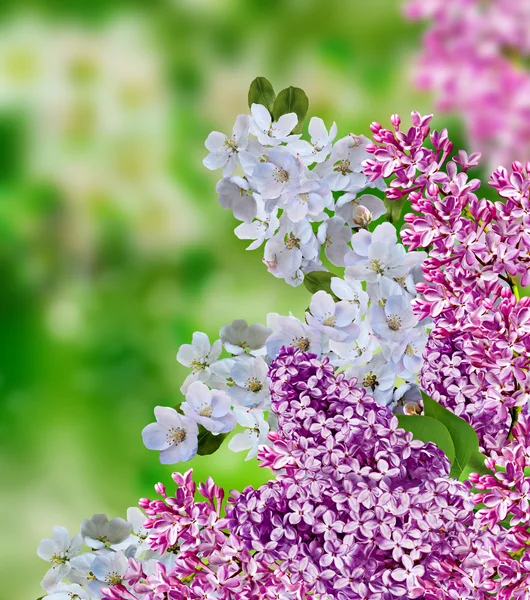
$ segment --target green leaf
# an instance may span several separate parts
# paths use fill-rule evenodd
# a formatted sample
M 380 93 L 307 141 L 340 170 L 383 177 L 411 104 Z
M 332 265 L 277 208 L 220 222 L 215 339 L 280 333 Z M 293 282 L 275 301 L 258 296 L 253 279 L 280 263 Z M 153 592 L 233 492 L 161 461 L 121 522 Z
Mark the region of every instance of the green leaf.
M 433 418 L 425 416 L 397 415 L 398 421 L 400 426 L 407 431 L 412 433 L 414 438 L 427 442 L 432 442 L 445 453 L 450 462 L 454 461 L 455 455 L 455 448 L 450 434 L 446 427 L 440 422 Z
M 275 122 L 283 115 L 295 112 L 299 120 L 297 126 L 293 129 L 293 133 L 302 133 L 304 121 L 308 111 L 309 105 L 308 97 L 302 89 L 291 86 L 281 91 L 275 99 L 272 114 Z
M 271 112 L 272 112 L 276 96 L 272 85 L 265 77 L 258 77 L 253 80 L 250 86 L 248 94 L 248 100 L 249 108 L 251 108 L 253 104 L 260 104 L 266 107 Z
M 475 452 L 479 452 L 479 448 L 478 437 L 471 425 L 435 401 L 426 394 L 422 392 L 425 416 L 434 418 L 445 425 L 452 438 L 455 450 L 455 457 L 452 469 L 450 475 L 458 479 L 461 477 L 472 456 L 476 457 Z
M 332 295 L 335 301 L 339 300 L 337 296 L 331 291 L 331 279 L 337 276 L 327 271 L 311 271 L 313 272 L 306 273 L 304 277 L 304 285 L 312 295 L 318 291 L 322 290 Z
M 219 449 L 219 448 L 228 435 L 228 433 L 219 434 L 215 435 L 209 431 L 205 429 L 202 425 L 199 425 L 198 448 L 198 455 L 204 456 L 212 454 Z
M 463 470 L 459 477 L 459 481 L 464 481 L 468 479 L 471 473 L 488 474 L 493 474 L 493 472 L 485 466 L 484 461 L 486 457 L 478 450 L 473 450 L 466 466 Z
M 387 221 L 393 224 L 397 223 L 400 219 L 403 208 L 407 201 L 407 196 L 403 196 L 402 198 L 394 200 L 390 200 L 385 198 L 383 199 L 387 212 L 385 216 Z

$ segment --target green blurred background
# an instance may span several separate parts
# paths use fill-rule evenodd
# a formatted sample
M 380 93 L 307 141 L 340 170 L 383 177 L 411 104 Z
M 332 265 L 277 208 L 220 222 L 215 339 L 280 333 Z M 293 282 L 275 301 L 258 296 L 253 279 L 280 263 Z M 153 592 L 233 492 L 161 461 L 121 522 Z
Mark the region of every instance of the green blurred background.
M 419 45 L 421 29 L 403 20 L 397 0 L 176 0 L 165 2 L 24 0 L 3 6 L 0 24 L 0 403 L 0 494 L 2 598 L 17 600 L 41 596 L 39 582 L 47 567 L 34 553 L 39 540 L 50 535 L 53 524 L 64 524 L 75 534 L 82 519 L 100 511 L 119 517 L 159 480 L 169 483 L 172 468 L 159 465 L 157 454 L 144 449 L 139 432 L 153 417 L 153 406 L 177 403 L 185 371 L 175 360 L 176 349 L 198 329 L 216 339 L 221 326 L 235 318 L 264 323 L 267 312 L 302 314 L 308 299 L 304 289 L 293 289 L 265 272 L 259 251 L 249 253 L 232 232 L 237 223 L 216 202 L 215 185 L 219 175 L 203 168 L 204 140 L 212 129 L 229 132 L 237 113 L 246 112 L 247 85 L 257 75 L 267 76 L 278 90 L 290 84 L 302 87 L 310 97 L 310 113 L 338 123 L 340 136 L 352 132 L 368 134 L 371 120 L 387 122 L 391 112 L 432 111 L 430 98 L 416 95 L 409 82 L 412 58 Z M 210 474 L 228 489 L 264 482 L 268 474 L 240 456 L 222 450 L 214 456 L 194 459 L 190 464 L 200 480 Z

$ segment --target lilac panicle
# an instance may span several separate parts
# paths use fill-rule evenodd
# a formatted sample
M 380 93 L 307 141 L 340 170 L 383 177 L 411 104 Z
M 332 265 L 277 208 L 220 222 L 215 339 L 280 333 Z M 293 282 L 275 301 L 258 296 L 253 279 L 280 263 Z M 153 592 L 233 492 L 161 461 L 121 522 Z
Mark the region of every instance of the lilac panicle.
M 263 463 L 278 471 L 276 479 L 256 490 L 249 488 L 231 498 L 227 510 L 230 530 L 242 540 L 248 551 L 254 551 L 254 558 L 270 564 L 277 563 L 293 585 L 303 582 L 316 598 L 353 599 L 430 598 L 478 598 L 466 594 L 466 587 L 488 546 L 494 544 L 490 534 L 482 531 L 473 511 L 474 505 L 468 485 L 448 478 L 450 462 L 432 442 L 425 444 L 398 427 L 397 418 L 341 374 L 336 376 L 328 360 L 290 348 L 273 361 L 270 369 L 272 406 L 278 417 L 278 429 L 273 448 L 260 453 Z M 485 569 L 484 575 L 487 580 L 493 571 Z
M 365 173 L 374 179 L 382 175 L 389 178 L 388 199 L 407 196 L 414 212 L 405 216 L 406 225 L 402 232 L 403 243 L 411 250 L 426 248 L 430 256 L 422 265 L 425 281 L 416 287 L 422 295 L 413 302 L 418 317 L 431 317 L 435 323 L 424 353 L 424 362 L 419 378 L 423 388 L 431 397 L 473 424 L 485 452 L 502 447 L 518 409 L 527 410 L 530 387 L 530 298 L 517 299 L 517 278 L 523 286 L 530 284 L 530 165 L 513 164 L 510 172 L 501 167 L 493 173 L 490 184 L 500 194 L 497 203 L 477 196 L 480 181 L 469 177 L 467 171 L 478 164 L 479 155 L 453 154 L 453 145 L 445 129 L 439 132 L 430 130 L 431 117 L 412 113 L 412 127 L 405 132 L 401 130 L 397 121 L 391 130 L 372 124 L 374 144 L 367 149 L 374 157 L 365 162 Z

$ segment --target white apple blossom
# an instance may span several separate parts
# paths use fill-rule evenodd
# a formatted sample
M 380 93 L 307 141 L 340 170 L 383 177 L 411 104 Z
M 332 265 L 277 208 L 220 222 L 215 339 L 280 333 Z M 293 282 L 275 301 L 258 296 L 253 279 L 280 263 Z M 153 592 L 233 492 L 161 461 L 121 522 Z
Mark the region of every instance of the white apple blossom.
M 267 376 L 268 370 L 268 365 L 262 357 L 249 358 L 237 360 L 231 371 L 231 377 L 234 383 L 229 392 L 230 397 L 238 404 L 249 407 L 255 407 L 262 404 L 269 396 L 269 384 Z
M 52 538 L 42 540 L 39 544 L 37 551 L 38 556 L 42 559 L 51 563 L 51 567 L 44 577 L 41 583 L 42 587 L 47 591 L 52 590 L 63 578 L 67 577 L 71 570 L 71 566 L 70 561 L 80 552 L 83 542 L 82 536 L 78 534 L 72 538 L 64 527 L 54 527 Z
M 360 366 L 352 366 L 346 372 L 346 377 L 350 378 L 355 377 L 358 381 L 358 385 L 365 388 L 368 394 L 374 397 L 379 404 L 386 406 L 391 404 L 396 378 L 396 374 L 391 365 L 382 354 L 376 354 L 367 364 Z
M 330 153 L 332 148 L 332 144 L 337 134 L 337 126 L 335 121 L 328 132 L 323 120 L 317 117 L 312 117 L 309 123 L 308 130 L 311 137 L 311 143 L 304 140 L 297 140 L 288 144 L 288 150 L 300 159 L 305 164 L 320 163 L 324 161 Z
M 215 435 L 222 433 L 226 433 L 232 430 L 236 424 L 235 418 L 231 411 L 231 401 L 227 394 L 221 390 L 209 389 L 203 382 L 197 381 L 190 385 L 187 392 L 185 401 L 181 405 L 183 413 L 191 420 L 196 422 Z
M 337 356 L 331 356 L 331 360 L 335 366 L 350 366 L 355 367 L 360 366 L 371 361 L 374 355 L 375 351 L 379 348 L 379 344 L 371 329 L 370 323 L 365 319 L 360 325 L 358 337 L 352 342 L 337 342 L 333 340 L 329 340 L 329 349 Z
M 309 325 L 323 334 L 330 340 L 339 342 L 352 341 L 357 337 L 360 331 L 359 326 L 353 323 L 359 311 L 355 305 L 347 301 L 343 301 L 335 302 L 330 294 L 320 289 L 312 296 L 309 308 L 309 312 L 306 312 L 306 319 Z
M 187 461 L 197 454 L 198 446 L 198 427 L 196 421 L 178 413 L 174 408 L 158 406 L 154 410 L 157 421 L 148 425 L 143 429 L 142 434 L 144 444 L 148 449 L 160 451 L 160 463 L 165 464 L 170 464 Z
M 131 526 L 131 531 L 129 536 L 124 541 L 119 544 L 113 544 L 113 549 L 117 551 L 120 550 L 125 551 L 131 547 L 135 547 L 135 557 L 151 550 L 146 540 L 149 532 L 144 526 L 146 519 L 146 515 L 137 507 L 131 507 L 127 509 L 127 521 Z
M 328 188 L 319 180 L 312 180 L 303 181 L 294 191 L 288 192 L 284 195 L 282 205 L 289 219 L 294 222 L 298 222 L 307 217 L 309 220 L 319 221 L 327 219 L 327 215 L 323 212 L 325 208 L 329 208 L 332 201 L 332 196 Z
M 258 140 L 260 144 L 267 146 L 277 146 L 284 142 L 289 142 L 298 139 L 301 135 L 290 135 L 292 131 L 298 123 L 298 116 L 294 113 L 288 113 L 281 116 L 276 123 L 272 121 L 272 117 L 266 107 L 258 104 L 252 104 L 251 109 L 252 120 L 250 126 L 250 131 Z
M 361 282 L 350 278 L 346 274 L 344 279 L 333 277 L 330 282 L 330 286 L 333 293 L 341 300 L 347 301 L 357 306 L 360 315 L 364 315 L 368 309 L 368 304 L 370 299 L 368 293 L 364 291 Z
M 279 231 L 265 244 L 264 261 L 269 271 L 276 277 L 283 278 L 290 284 L 294 286 L 303 280 L 297 281 L 294 277 L 300 269 L 304 258 L 310 260 L 317 257 L 319 250 L 319 244 L 308 221 L 303 220 L 295 224 L 282 214 Z
M 226 325 L 221 328 L 220 335 L 221 341 L 226 350 L 234 355 L 243 354 L 247 352 L 254 354 L 262 354 L 264 349 L 266 340 L 271 333 L 270 329 L 260 324 L 248 325 L 246 320 L 234 320 L 231 325 Z
M 279 353 L 282 347 L 292 347 L 299 348 L 306 352 L 312 353 L 318 356 L 322 355 L 322 346 L 323 342 L 321 333 L 305 324 L 293 316 L 283 316 L 276 313 L 269 313 L 267 316 L 267 325 L 273 332 L 267 340 L 266 345 L 268 356 L 274 359 Z
M 68 576 L 68 579 L 86 589 L 88 589 L 89 583 L 93 580 L 92 565 L 98 555 L 106 553 L 112 553 L 113 550 L 106 548 L 95 551 L 85 552 L 72 559 L 71 564 L 72 569 Z
M 403 287 L 398 282 L 393 279 L 382 277 L 375 283 L 366 283 L 366 290 L 373 305 L 384 306 L 390 296 L 403 296 L 407 298 L 410 304 L 411 297 Z M 347 277 L 352 281 L 353 280 L 350 275 L 350 270 L 353 267 L 347 267 L 346 270 Z
M 363 173 L 362 162 L 371 156 L 366 152 L 366 146 L 370 141 L 363 136 L 356 136 L 352 134 L 337 141 L 332 150 L 329 158 L 317 166 L 315 170 L 329 186 L 332 191 L 341 191 L 357 193 L 367 187 L 368 183 L 368 179 Z
M 396 228 L 391 224 L 386 222 L 381 224 L 372 232 L 362 230 L 354 234 L 351 239 L 352 251 L 346 255 L 345 260 L 346 265 L 351 267 L 348 271 L 349 276 L 370 283 L 376 283 L 383 277 L 392 278 L 399 278 L 405 276 L 416 263 L 421 262 L 424 255 L 422 252 L 411 252 L 407 253 L 402 245 L 397 243 Z
M 248 142 L 248 137 L 251 118 L 247 115 L 240 115 L 236 118 L 231 137 L 216 131 L 210 133 L 205 143 L 207 149 L 210 153 L 202 162 L 208 169 L 213 170 L 223 168 L 223 175 L 227 177 L 232 175 L 236 169 L 238 164 L 238 152 L 246 149 Z
M 320 244 L 324 247 L 326 256 L 331 263 L 337 266 L 345 266 L 344 260 L 345 256 L 350 250 L 349 244 L 351 237 L 351 228 L 347 226 L 344 220 L 339 216 L 335 216 L 323 222 L 318 229 L 317 238 Z
M 181 389 L 181 393 L 185 394 L 190 384 L 195 381 L 207 381 L 211 375 L 210 367 L 219 357 L 222 351 L 222 344 L 220 340 L 216 340 L 211 346 L 208 335 L 201 332 L 194 332 L 192 339 L 192 344 L 183 344 L 179 349 L 177 355 L 177 361 L 183 365 L 192 369 L 192 373 L 187 377 Z
M 246 179 L 236 176 L 221 179 L 216 186 L 216 190 L 219 195 L 219 202 L 223 208 L 232 210 L 235 218 L 246 223 L 250 223 L 257 215 L 257 201 Z
M 273 146 L 265 146 L 259 143 L 256 139 L 250 138 L 248 145 L 246 150 L 239 153 L 239 161 L 245 177 L 249 182 L 252 188 L 257 192 L 257 187 L 252 177 L 254 170 L 257 165 L 268 161 L 269 153 L 278 148 Z
M 232 451 L 237 452 L 249 450 L 245 460 L 249 460 L 255 457 L 258 451 L 259 447 L 267 442 L 267 435 L 269 431 L 269 425 L 264 417 L 264 412 L 259 409 L 247 409 L 243 408 L 234 410 L 239 424 L 245 428 L 245 432 L 237 433 L 230 441 L 228 446 Z
M 109 521 L 107 514 L 96 514 L 90 519 L 85 519 L 81 525 L 81 533 L 87 545 L 93 549 L 100 549 L 109 546 L 119 544 L 129 537 L 132 528 L 132 524 L 120 518 L 115 518 Z
M 289 154 L 278 150 L 274 150 L 269 153 L 267 162 L 262 162 L 256 165 L 252 174 L 252 179 L 264 201 L 275 200 L 279 199 L 284 193 L 296 193 L 300 186 L 300 164 Z
M 423 359 L 423 353 L 428 337 L 424 327 L 419 326 L 406 332 L 404 336 L 392 348 L 390 354 L 390 359 L 395 366 L 395 370 L 403 379 L 410 380 L 420 371 Z
M 121 584 L 124 576 L 128 568 L 128 560 L 126 555 L 121 551 L 102 554 L 98 554 L 93 562 L 91 567 L 94 578 L 89 585 L 90 589 L 98 594 L 104 588 L 110 587 Z
M 250 223 L 243 223 L 235 228 L 235 234 L 239 239 L 248 240 L 254 240 L 247 248 L 247 250 L 254 250 L 261 246 L 264 241 L 270 239 L 279 228 L 278 209 L 276 208 L 270 213 L 266 213 L 264 204 L 261 199 L 257 199 L 257 214 L 255 219 Z
M 376 306 L 372 307 L 372 325 L 374 332 L 380 338 L 394 342 L 398 342 L 402 340 L 406 332 L 417 325 L 418 321 L 417 317 L 413 313 L 411 304 L 409 299 L 402 295 L 389 296 L 384 306 Z
M 233 383 L 231 379 L 231 370 L 236 361 L 236 358 L 225 358 L 215 362 L 211 366 L 211 375 L 208 381 L 208 385 L 213 389 L 218 389 L 227 391 Z

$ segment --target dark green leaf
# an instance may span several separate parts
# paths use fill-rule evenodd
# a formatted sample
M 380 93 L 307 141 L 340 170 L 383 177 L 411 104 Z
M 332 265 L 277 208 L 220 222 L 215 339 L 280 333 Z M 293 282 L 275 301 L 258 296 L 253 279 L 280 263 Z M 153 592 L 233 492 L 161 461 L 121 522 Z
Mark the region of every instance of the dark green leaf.
M 407 431 L 412 433 L 414 438 L 427 442 L 432 442 L 436 445 L 444 452 L 451 463 L 455 457 L 455 448 L 450 434 L 446 427 L 440 422 L 433 418 L 425 416 L 397 415 L 398 421 L 400 426 Z
M 402 198 L 395 200 L 389 200 L 385 198 L 383 199 L 387 212 L 387 214 L 382 218 L 386 218 L 387 221 L 394 224 L 399 221 L 404 206 L 407 200 L 407 196 L 403 196 Z
M 303 129 L 303 124 L 309 108 L 309 101 L 307 96 L 302 89 L 293 87 L 292 86 L 281 91 L 275 99 L 272 113 L 275 121 L 276 121 L 283 115 L 295 112 L 299 120 L 297 126 L 293 129 L 293 133 L 301 133 Z
M 478 451 L 478 437 L 471 425 L 432 399 L 426 394 L 422 392 L 425 416 L 434 418 L 445 425 L 452 438 L 455 449 L 455 458 L 451 472 L 451 477 L 460 478 L 466 467 L 473 453 Z
M 252 104 L 260 104 L 266 107 L 271 112 L 272 112 L 276 96 L 272 85 L 265 77 L 258 77 L 253 80 L 250 86 L 248 94 L 248 100 L 249 108 L 251 108 Z
M 207 430 L 201 425 L 199 425 L 198 448 L 198 454 L 202 456 L 207 455 L 213 454 L 222 444 L 228 435 L 228 433 L 221 434 L 215 435 Z
M 337 276 L 327 271 L 311 271 L 313 272 L 306 273 L 304 277 L 304 286 L 313 294 L 318 291 L 322 290 L 332 295 L 336 302 L 340 299 L 331 291 L 331 279 Z

